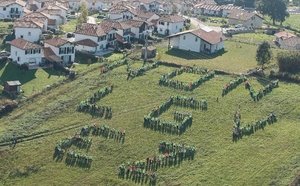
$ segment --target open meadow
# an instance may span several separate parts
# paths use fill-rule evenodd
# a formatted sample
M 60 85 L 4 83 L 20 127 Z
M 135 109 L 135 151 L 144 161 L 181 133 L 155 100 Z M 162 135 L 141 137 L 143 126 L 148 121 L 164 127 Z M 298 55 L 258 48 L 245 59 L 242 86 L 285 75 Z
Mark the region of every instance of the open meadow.
M 186 160 L 179 165 L 159 168 L 157 172 L 157 185 L 288 185 L 300 169 L 300 130 L 299 125 L 300 99 L 296 92 L 300 91 L 299 85 L 280 82 L 278 87 L 257 102 L 253 101 L 243 83 L 222 98 L 222 87 L 237 77 L 230 75 L 218 75 L 202 84 L 191 92 L 158 85 L 158 81 L 163 74 L 173 72 L 175 68 L 161 65 L 132 80 L 127 80 L 126 64 L 100 75 L 100 64 L 92 64 L 87 71 L 81 71 L 75 80 L 67 82 L 36 97 L 25 102 L 10 114 L 0 119 L 0 142 L 10 141 L 12 134 L 21 137 L 38 137 L 17 144 L 15 148 L 7 147 L 0 147 L 0 185 L 67 185 L 141 185 L 130 180 L 118 178 L 118 166 L 123 163 L 143 160 L 158 153 L 158 146 L 161 141 L 168 141 L 196 146 L 196 154 L 194 160 Z M 126 130 L 126 136 L 124 144 L 98 136 L 92 136 L 92 144 L 89 150 L 75 148 L 71 149 L 89 155 L 93 160 L 89 169 L 65 165 L 65 157 L 61 162 L 53 159 L 54 148 L 59 141 L 67 137 L 73 137 L 83 126 L 105 124 L 112 128 Z M 193 97 L 197 100 L 207 99 L 208 111 L 203 111 L 173 106 L 159 117 L 163 119 L 171 120 L 175 111 L 190 112 L 193 117 L 192 125 L 181 135 L 168 134 L 144 128 L 143 124 L 145 116 L 153 109 L 162 104 L 172 96 L 178 95 Z M 166 53 L 162 53 L 161 59 L 205 67 L 211 69 L 221 69 L 233 72 L 244 72 L 250 68 L 256 67 L 255 58 L 255 46 L 241 44 L 241 48 L 232 43 L 227 42 L 233 49 L 211 61 L 204 60 L 182 60 L 178 57 L 173 57 Z M 260 130 L 235 142 L 232 141 L 233 114 L 239 109 L 242 117 L 242 124 L 249 124 L 266 117 L 271 111 L 277 115 L 278 120 L 275 124 L 266 126 L 264 130 Z M 111 119 L 105 119 L 98 117 L 94 117 L 87 113 L 76 111 L 78 104 L 94 94 L 97 90 L 113 84 L 113 91 L 95 104 L 100 105 L 111 106 L 113 115 Z M 256 91 L 260 89 L 270 81 L 249 76 L 248 80 Z M 191 82 L 198 78 L 193 74 L 185 73 L 173 79 L 184 82 Z M 131 64 L 137 69 L 143 64 Z M 234 53 L 243 53 L 240 57 Z M 230 59 L 230 55 L 237 56 Z

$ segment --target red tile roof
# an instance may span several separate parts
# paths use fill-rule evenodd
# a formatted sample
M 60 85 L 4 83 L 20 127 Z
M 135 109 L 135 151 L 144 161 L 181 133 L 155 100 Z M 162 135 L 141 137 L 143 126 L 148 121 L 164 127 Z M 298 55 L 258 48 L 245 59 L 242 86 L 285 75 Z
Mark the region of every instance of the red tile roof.
M 48 39 L 50 40 L 46 40 L 43 42 L 53 46 L 58 47 L 71 42 L 68 42 L 70 41 L 57 37 L 56 38 Z
M 206 30 L 199 28 L 200 29 L 190 30 L 186 31 L 175 34 L 169 36 L 170 38 L 189 33 L 194 35 L 211 44 L 216 44 L 223 41 L 225 38 L 222 32 L 217 32 L 213 30 Z
M 85 39 L 75 42 L 75 44 L 80 45 L 91 47 L 96 47 L 99 45 L 97 43 L 89 39 Z
M 42 46 L 35 44 L 20 38 L 16 39 L 14 39 L 10 44 L 15 47 L 23 50 L 32 49 L 41 49 L 42 47 Z
M 52 62 L 62 62 L 62 59 L 54 53 L 52 49 L 49 47 L 44 47 L 44 57 L 48 60 Z

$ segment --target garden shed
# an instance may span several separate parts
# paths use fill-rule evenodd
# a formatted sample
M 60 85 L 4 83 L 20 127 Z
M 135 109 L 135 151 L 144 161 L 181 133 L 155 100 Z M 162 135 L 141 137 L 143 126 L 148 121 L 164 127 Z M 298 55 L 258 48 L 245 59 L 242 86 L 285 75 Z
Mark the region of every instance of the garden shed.
M 21 89 L 21 83 L 17 80 L 15 81 L 6 81 L 4 84 L 4 91 L 10 94 L 13 93 L 13 94 L 16 93 L 20 93 Z
M 152 46 L 148 46 L 147 49 L 147 58 L 154 58 L 156 55 L 156 47 Z M 145 52 L 146 50 L 144 46 L 142 49 L 142 53 L 141 57 L 144 58 L 145 58 Z

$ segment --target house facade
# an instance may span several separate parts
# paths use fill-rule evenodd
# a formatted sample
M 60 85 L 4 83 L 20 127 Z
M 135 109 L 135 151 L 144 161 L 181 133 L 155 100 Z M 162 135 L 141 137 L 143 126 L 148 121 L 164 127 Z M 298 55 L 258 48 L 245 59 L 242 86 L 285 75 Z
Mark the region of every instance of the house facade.
M 116 20 L 121 21 L 133 19 L 136 15 L 136 10 L 135 8 L 128 5 L 120 4 L 118 4 L 110 8 L 108 14 L 108 18 L 112 20 Z
M 24 9 L 27 3 L 21 0 L 3 0 L 5 1 L 0 1 L 0 19 L 13 19 L 22 17 L 24 14 Z
M 233 10 L 228 16 L 228 23 L 231 25 L 243 25 L 243 27 L 248 28 L 261 28 L 263 23 L 263 17 L 258 14 L 254 12 L 250 12 L 243 10 Z
M 291 33 L 284 31 L 283 31 L 275 34 L 275 42 L 280 48 L 288 50 L 300 50 L 300 38 L 297 36 Z
M 14 22 L 14 26 L 13 26 L 15 33 L 15 37 L 24 39 L 30 42 L 36 42 L 40 40 L 42 33 L 44 29 L 44 25 L 43 23 L 33 19 L 32 20 L 26 19 L 22 19 Z
M 96 52 L 101 51 L 107 50 L 109 48 L 115 48 L 116 44 L 116 33 L 117 33 L 116 29 L 111 28 L 106 25 L 107 24 L 102 23 L 98 24 L 93 24 L 85 23 L 80 26 L 77 27 L 75 33 L 74 31 L 75 37 L 75 42 L 78 42 L 82 40 L 88 39 L 96 43 L 97 43 Z M 80 50 L 80 46 L 79 49 L 76 45 L 76 50 Z
M 11 42 L 11 58 L 13 62 L 15 62 L 20 65 L 25 64 L 26 64 L 29 66 L 35 66 L 39 65 L 42 61 L 43 52 L 42 50 L 42 46 L 38 45 L 20 38 L 12 41 Z
M 200 29 L 186 31 L 175 34 L 168 37 L 170 46 L 169 47 L 188 51 L 192 51 L 194 52 L 212 54 L 224 49 L 224 37 L 222 33 L 207 28 L 207 29 L 200 28 Z
M 63 65 L 65 65 L 73 63 L 75 59 L 75 44 L 72 43 L 64 39 L 58 38 L 52 38 L 54 39 L 45 40 L 44 43 L 44 47 L 49 47 L 55 54 L 57 56 L 61 58 Z
M 182 32 L 184 28 L 184 24 L 185 20 L 183 17 L 176 15 L 165 15 L 161 17 L 160 17 L 157 23 L 157 32 L 162 35 L 170 35 L 175 34 L 179 32 Z

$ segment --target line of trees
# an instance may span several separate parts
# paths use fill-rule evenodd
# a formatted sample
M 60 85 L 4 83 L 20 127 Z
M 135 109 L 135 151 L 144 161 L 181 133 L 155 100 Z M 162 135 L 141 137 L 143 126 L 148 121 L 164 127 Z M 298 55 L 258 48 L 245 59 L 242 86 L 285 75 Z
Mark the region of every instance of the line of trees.
M 290 51 L 288 52 L 282 52 L 278 53 L 277 58 L 277 62 L 279 67 L 279 71 L 281 72 L 285 72 L 294 73 L 300 72 L 300 52 L 294 51 Z
M 289 18 L 289 14 L 287 10 L 287 6 L 289 2 L 286 0 L 260 0 L 258 3 L 258 10 L 264 15 L 265 15 L 269 16 L 272 20 L 274 26 L 276 21 L 280 22 L 281 26 L 284 21 L 285 21 L 288 16 Z

